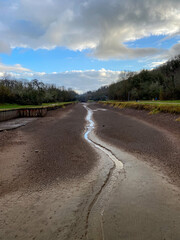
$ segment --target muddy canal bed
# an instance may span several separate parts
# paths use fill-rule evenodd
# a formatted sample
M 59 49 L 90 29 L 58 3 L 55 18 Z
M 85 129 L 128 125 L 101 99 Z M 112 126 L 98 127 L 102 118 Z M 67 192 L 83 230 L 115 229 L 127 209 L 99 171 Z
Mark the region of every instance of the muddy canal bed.
M 142 129 L 141 139 L 145 144 L 151 141 L 146 132 L 155 132 L 154 128 L 141 122 L 134 121 L 131 117 L 123 119 L 109 110 L 94 104 L 77 105 L 49 112 L 45 118 L 38 119 L 28 123 L 22 128 L 0 132 L 0 203 L 1 207 L 0 240 L 24 239 L 53 240 L 59 239 L 64 240 L 77 240 L 81 239 L 98 240 L 137 240 L 141 239 L 152 240 L 160 239 L 173 240 L 179 240 L 180 236 L 180 191 L 178 186 L 172 183 L 170 176 L 161 171 L 156 164 L 156 160 L 147 162 L 147 156 L 144 151 L 139 155 L 126 151 L 120 143 L 128 141 L 129 127 L 133 133 L 134 140 L 139 144 L 139 135 L 135 135 L 135 128 Z M 117 122 L 123 125 L 122 135 L 117 135 L 120 131 L 113 122 L 114 115 Z M 163 141 L 159 142 L 160 149 L 169 140 L 163 134 Z M 109 129 L 113 127 L 116 135 L 109 135 Z M 156 132 L 156 138 L 162 137 L 161 131 Z M 166 151 L 174 150 L 169 143 L 170 148 Z

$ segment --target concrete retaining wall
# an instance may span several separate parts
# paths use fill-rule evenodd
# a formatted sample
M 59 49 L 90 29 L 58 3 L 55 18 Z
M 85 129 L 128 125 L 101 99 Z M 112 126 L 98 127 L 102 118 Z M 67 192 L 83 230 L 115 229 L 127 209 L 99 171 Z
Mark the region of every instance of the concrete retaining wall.
M 2 110 L 4 111 L 0 111 L 0 122 L 3 121 L 9 120 L 15 118 L 19 117 L 19 111 L 17 110 Z
M 39 108 L 26 108 L 10 110 L 6 110 L 0 111 L 0 122 L 3 121 L 9 120 L 14 118 L 23 117 L 44 117 L 47 113 L 47 111 L 53 110 L 64 107 L 65 106 L 70 105 L 73 103 L 69 103 L 67 104 L 58 106 L 58 105 L 51 106 Z
M 47 112 L 47 108 L 36 108 L 38 109 L 34 108 L 28 108 L 26 109 L 20 109 L 19 112 L 19 117 L 43 117 L 45 116 Z

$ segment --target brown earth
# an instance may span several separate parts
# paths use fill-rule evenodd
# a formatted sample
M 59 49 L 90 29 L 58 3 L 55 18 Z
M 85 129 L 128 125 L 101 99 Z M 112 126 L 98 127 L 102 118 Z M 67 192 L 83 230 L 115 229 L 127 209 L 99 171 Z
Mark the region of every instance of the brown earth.
M 135 155 L 139 158 L 144 160 L 150 163 L 151 165 L 156 166 L 163 172 L 170 177 L 171 181 L 178 185 L 180 184 L 180 122 L 176 121 L 179 116 L 177 115 L 161 113 L 153 115 L 151 115 L 146 111 L 130 109 L 119 109 L 97 104 L 92 104 L 91 107 L 92 109 L 101 108 L 105 108 L 109 111 L 94 111 L 94 119 L 97 125 L 96 128 L 96 134 L 102 139 L 107 142 Z
M 92 168 L 96 160 L 96 154 L 89 145 L 83 139 L 82 134 L 84 130 L 86 111 L 82 106 L 77 105 L 75 106 L 69 106 L 66 108 L 48 112 L 47 117 L 36 120 L 24 127 L 15 130 L 0 132 L 0 150 L 1 154 L 0 167 L 0 195 L 23 189 L 26 191 L 30 191 L 31 189 L 38 190 L 42 189 L 56 181 L 63 181 L 78 177 L 82 177 L 88 173 Z
M 179 123 L 173 121 L 174 115 L 159 115 L 149 116 L 147 112 L 132 110 L 119 110 L 110 108 L 106 111 L 94 111 L 93 116 L 96 122 L 96 134 L 102 139 L 102 143 L 121 159 L 123 155 L 124 168 L 122 172 L 114 170 L 110 175 L 113 164 L 106 154 L 92 147 L 83 137 L 84 132 L 86 111 L 81 104 L 79 104 L 47 113 L 47 117 L 36 120 L 21 128 L 10 131 L 0 132 L 0 203 L 1 207 L 0 230 L 0 240 L 25 239 L 42 240 L 49 239 L 54 240 L 59 239 L 68 240 L 91 239 L 100 239 L 98 233 L 103 231 L 107 239 L 120 239 L 126 235 L 128 239 L 140 239 L 138 235 L 134 238 L 135 234 L 144 233 L 142 239 L 151 239 L 152 231 L 155 239 L 160 239 L 161 229 L 165 240 L 167 235 L 172 233 L 176 236 L 170 239 L 178 239 L 179 233 L 179 192 L 168 184 L 165 179 L 145 163 L 131 156 L 125 157 L 120 149 L 130 152 L 154 166 L 158 166 L 177 184 L 179 180 Z M 103 106 L 90 103 L 89 107 L 96 109 Z M 96 222 L 100 218 L 100 228 Z M 95 135 L 93 141 L 99 141 Z
M 83 138 L 83 134 L 86 121 L 85 122 L 86 111 L 80 103 L 75 105 L 49 112 L 46 117 L 37 119 L 23 127 L 13 130 L 0 132 L 0 215 L 0 240 L 11 240 L 15 239 L 22 240 L 42 240 L 49 239 L 54 240 L 58 239 L 67 240 L 75 240 L 84 239 L 87 226 L 87 217 L 88 207 L 105 178 L 111 166 L 106 165 L 105 174 L 99 181 L 99 185 L 96 183 L 100 173 L 104 167 L 102 163 L 100 164 L 98 155 L 95 151 Z

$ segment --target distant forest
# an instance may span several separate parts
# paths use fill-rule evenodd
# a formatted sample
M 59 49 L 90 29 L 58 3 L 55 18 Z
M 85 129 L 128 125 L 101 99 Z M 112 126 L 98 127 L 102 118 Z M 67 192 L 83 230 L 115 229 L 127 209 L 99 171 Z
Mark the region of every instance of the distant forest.
M 63 88 L 58 88 L 53 85 L 45 85 L 44 83 L 40 82 L 36 79 L 31 81 L 24 81 L 4 79 L 0 80 L 0 103 L 14 103 L 24 105 L 39 105 L 43 103 L 64 102 L 77 100 L 77 95 L 74 91 L 70 90 L 72 89 L 66 90 L 62 87 Z
M 119 78 L 119 81 L 108 86 L 102 87 L 96 91 L 90 91 L 80 96 L 81 101 L 93 100 L 97 101 L 98 100 L 119 100 L 123 101 L 134 100 L 150 100 L 154 99 L 165 100 L 173 100 L 180 99 L 180 55 L 179 55 L 153 70 L 143 70 L 138 73 L 130 72 L 126 72 L 123 80 Z
M 92 100 L 96 101 L 101 100 L 118 100 L 122 101 L 135 100 L 149 100 L 153 99 L 166 100 L 173 100 L 180 99 L 180 55 L 153 70 L 143 70 L 139 73 L 129 72 L 125 72 L 124 78 L 108 86 L 101 87 L 101 88 L 95 91 L 90 91 L 84 94 L 79 95 L 71 89 L 67 90 L 62 87 L 60 89 L 53 85 L 46 85 L 38 80 L 26 81 L 12 80 L 4 79 L 0 80 L 0 103 L 15 103 L 25 105 L 39 105 L 43 103 L 75 101 L 76 100 L 85 101 Z

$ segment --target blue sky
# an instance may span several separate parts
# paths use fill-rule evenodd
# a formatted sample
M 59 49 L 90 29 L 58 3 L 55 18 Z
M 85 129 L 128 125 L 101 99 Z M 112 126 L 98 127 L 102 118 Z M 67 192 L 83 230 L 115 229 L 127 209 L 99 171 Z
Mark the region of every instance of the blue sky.
M 108 69 L 115 71 L 124 70 L 131 70 L 135 71 L 140 69 L 144 67 L 144 63 L 136 60 L 99 60 L 95 58 L 88 56 L 88 51 L 74 51 L 63 48 L 58 47 L 52 50 L 48 50 L 42 49 L 38 50 L 19 48 L 14 48 L 10 54 L 0 54 L 1 61 L 5 64 L 9 65 L 13 65 L 18 63 L 25 67 L 30 69 L 35 72 L 45 72 L 49 73 L 54 72 L 61 72 L 75 70 L 85 70 L 92 69 L 99 70 L 103 68 Z
M 180 1 L 174 0 L 151 0 L 136 0 L 138 1 L 128 0 L 125 2 L 121 0 L 101 0 L 97 1 L 93 0 L 76 1 L 70 0 L 66 3 L 60 0 L 44 0 L 43 4 L 34 0 L 0 0 L 0 76 L 19 79 L 23 78 L 30 79 L 37 78 L 46 83 L 51 83 L 61 86 L 70 87 L 81 93 L 89 90 L 93 90 L 118 80 L 124 75 L 124 71 L 138 71 L 142 69 L 150 69 L 159 65 L 178 54 L 180 54 L 180 29 L 179 25 L 180 19 Z
M 88 70 L 92 69 L 99 70 L 103 68 L 108 69 L 115 71 L 138 71 L 144 68 L 151 69 L 150 62 L 151 64 L 151 59 L 144 58 L 123 60 L 115 59 L 105 60 L 97 59 L 93 57 L 89 56 L 90 51 L 86 50 L 79 51 L 79 50 L 74 51 L 66 48 L 61 47 L 57 47 L 54 49 L 49 50 L 45 49 L 40 49 L 34 50 L 30 48 L 20 48 L 18 47 L 14 49 L 13 48 L 11 53 L 7 54 L 0 54 L 0 58 L 2 63 L 9 65 L 20 64 L 26 68 L 30 68 L 33 72 L 44 72 L 48 73 L 57 72 L 61 72 L 75 70 Z M 151 36 L 143 38 L 133 41 L 129 41 L 124 44 L 131 48 L 157 47 L 165 49 L 169 49 L 180 41 L 180 37 L 178 36 L 168 38 L 168 36 L 162 35 L 156 36 Z

